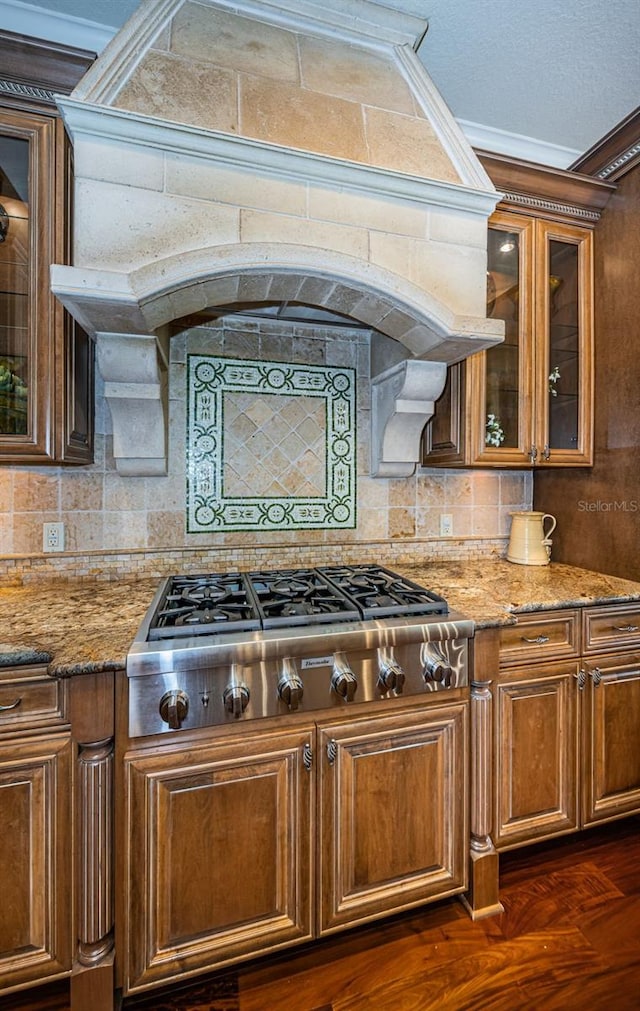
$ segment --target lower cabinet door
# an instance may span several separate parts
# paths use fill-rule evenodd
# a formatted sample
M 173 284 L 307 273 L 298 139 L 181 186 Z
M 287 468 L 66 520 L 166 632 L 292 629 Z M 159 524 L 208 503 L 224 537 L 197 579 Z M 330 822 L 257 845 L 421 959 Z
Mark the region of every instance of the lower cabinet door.
M 122 913 L 125 926 L 125 992 L 180 977 L 312 936 L 311 850 L 313 775 L 310 766 L 312 731 L 308 729 L 256 737 L 246 735 L 225 743 L 186 746 L 163 754 L 132 754 L 125 757 L 125 788 L 127 799 L 125 858 L 128 901 Z
M 358 721 L 322 725 L 319 729 L 318 767 L 320 798 L 320 931 L 326 933 L 351 924 L 405 909 L 431 899 L 462 891 L 466 885 L 468 841 L 467 806 L 468 702 L 443 706 L 428 705 L 420 711 Z
M 72 784 L 71 766 L 72 746 L 68 735 L 61 735 L 6 742 L 0 745 L 0 822 L 2 837 L 0 852 L 0 992 L 42 981 L 69 971 L 72 964 L 72 900 L 71 876 L 72 856 L 71 808 Z
M 586 666 L 589 681 L 584 700 L 586 709 L 583 730 L 584 772 L 584 804 L 583 821 L 585 826 L 640 811 L 640 748 L 638 744 L 640 733 L 640 656 L 636 655 L 612 656 L 589 660 Z
M 501 675 L 495 690 L 495 812 L 494 841 L 498 848 L 521 845 L 578 828 L 578 751 L 577 726 L 580 677 L 576 661 L 517 669 Z

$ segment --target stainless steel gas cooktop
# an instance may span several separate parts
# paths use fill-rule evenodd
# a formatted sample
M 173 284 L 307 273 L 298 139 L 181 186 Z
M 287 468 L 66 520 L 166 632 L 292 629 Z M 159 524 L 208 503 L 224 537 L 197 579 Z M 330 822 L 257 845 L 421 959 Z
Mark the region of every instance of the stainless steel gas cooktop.
M 162 582 L 128 655 L 130 735 L 134 736 L 321 709 L 411 695 L 426 696 L 434 692 L 467 685 L 467 639 L 473 635 L 473 622 L 451 612 L 441 596 L 383 567 L 372 564 L 172 576 Z

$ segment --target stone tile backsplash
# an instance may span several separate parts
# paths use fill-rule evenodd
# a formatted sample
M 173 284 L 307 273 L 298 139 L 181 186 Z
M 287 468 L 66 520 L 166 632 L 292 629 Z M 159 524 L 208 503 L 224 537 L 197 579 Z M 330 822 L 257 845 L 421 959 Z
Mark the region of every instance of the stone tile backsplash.
M 120 476 L 114 468 L 109 412 L 97 379 L 96 458 L 93 466 L 77 468 L 0 467 L 0 570 L 86 574 L 94 572 L 116 575 L 124 571 L 162 572 L 185 567 L 290 564 L 332 561 L 338 551 L 344 562 L 368 557 L 379 560 L 476 556 L 492 552 L 504 554 L 511 510 L 532 508 L 532 474 L 528 472 L 419 469 L 415 476 L 405 479 L 369 478 L 369 332 L 361 329 L 340 330 L 266 320 L 256 321 L 234 317 L 183 331 L 171 340 L 169 470 L 167 477 L 129 478 Z M 357 412 L 357 525 L 354 529 L 274 530 L 188 534 L 186 530 L 186 408 L 187 356 L 191 354 L 355 369 Z M 42 523 L 61 520 L 65 525 L 66 551 L 62 556 L 42 555 Z M 270 466 L 257 459 L 262 487 L 274 489 L 282 476 L 275 455 Z M 453 537 L 440 538 L 440 515 L 452 516 Z M 242 474 L 230 475 L 239 496 L 243 493 Z M 238 419 L 250 411 L 246 401 L 238 401 Z M 242 442 L 242 423 L 232 426 L 233 437 Z M 310 468 L 311 487 L 318 481 L 318 469 Z M 317 444 L 311 436 L 308 451 L 317 452 Z

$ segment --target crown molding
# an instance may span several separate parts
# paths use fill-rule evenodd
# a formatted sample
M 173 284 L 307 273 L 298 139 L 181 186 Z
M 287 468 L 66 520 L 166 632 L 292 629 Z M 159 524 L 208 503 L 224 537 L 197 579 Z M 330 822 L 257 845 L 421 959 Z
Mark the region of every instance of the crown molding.
M 0 28 L 0 65 L 2 72 L 0 79 L 0 94 L 55 106 L 55 93 L 66 94 L 70 93 L 95 59 L 95 53 L 52 42 L 5 31 Z
M 477 156 L 495 185 L 502 193 L 502 203 L 510 208 L 520 206 L 540 213 L 582 220 L 586 224 L 598 222 L 602 210 L 617 187 L 610 183 L 572 171 L 554 168 L 484 151 L 476 151 Z
M 533 138 L 458 118 L 459 125 L 473 148 L 535 163 L 561 169 L 565 168 L 579 156 L 580 152 Z
M 640 105 L 585 153 L 571 165 L 571 169 L 614 183 L 640 162 Z

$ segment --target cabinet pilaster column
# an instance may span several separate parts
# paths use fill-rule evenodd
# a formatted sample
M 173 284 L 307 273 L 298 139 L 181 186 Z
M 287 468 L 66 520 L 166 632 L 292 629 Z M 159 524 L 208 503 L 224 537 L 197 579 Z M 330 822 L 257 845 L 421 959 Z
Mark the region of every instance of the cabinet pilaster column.
M 492 841 L 493 815 L 493 698 L 491 690 L 491 673 L 498 670 L 498 630 L 484 630 L 477 633 L 474 645 L 474 672 L 471 684 L 471 787 L 469 891 L 464 901 L 473 919 L 491 915 L 503 909 L 498 897 L 499 879 L 498 855 Z
M 80 745 L 78 759 L 78 911 L 78 961 L 85 966 L 94 966 L 109 954 L 113 947 L 113 815 L 113 739 Z
M 492 821 L 491 743 L 492 729 L 492 698 L 489 681 L 479 681 L 473 680 L 471 686 L 471 849 L 479 854 L 489 852 L 494 847 L 491 839 Z

